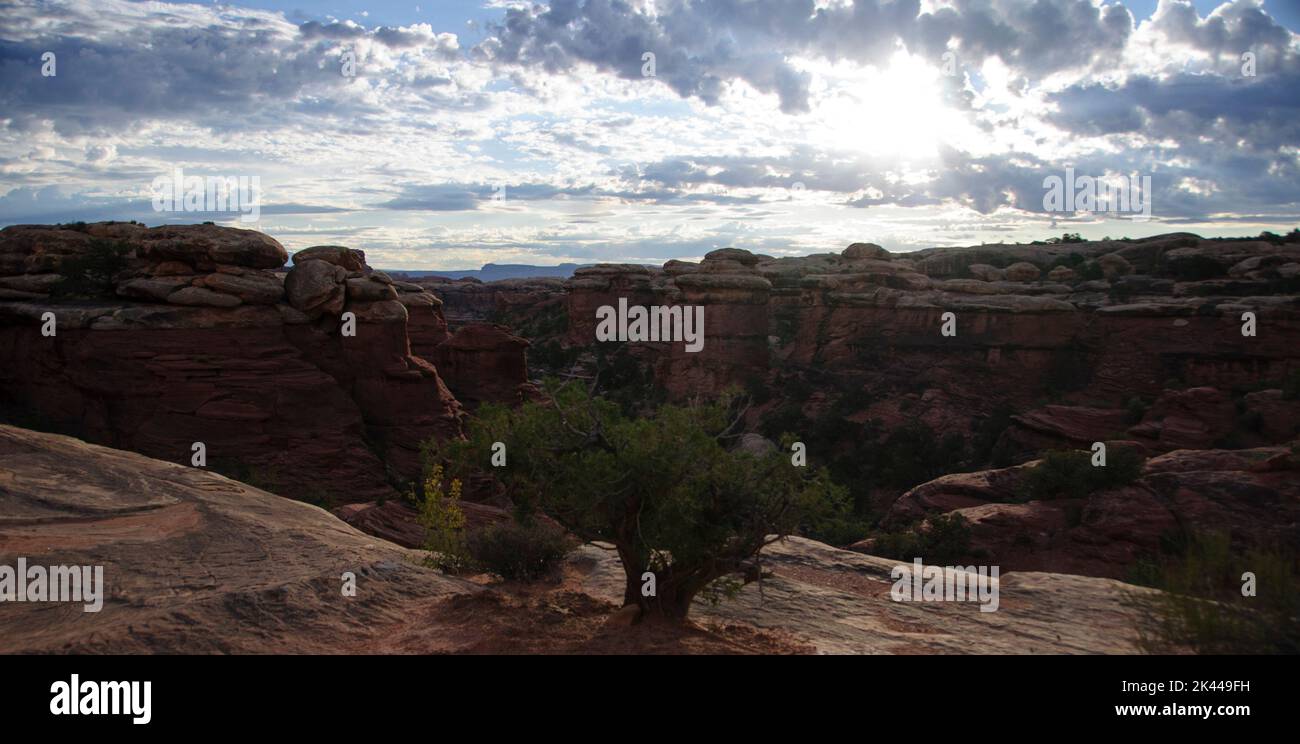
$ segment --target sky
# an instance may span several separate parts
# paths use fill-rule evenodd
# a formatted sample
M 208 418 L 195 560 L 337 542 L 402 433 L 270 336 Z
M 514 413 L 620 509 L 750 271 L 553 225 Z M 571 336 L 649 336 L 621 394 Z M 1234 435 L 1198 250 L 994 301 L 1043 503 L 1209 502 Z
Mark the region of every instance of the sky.
M 151 225 L 205 221 L 264 231 L 294 250 L 325 243 L 362 248 L 373 266 L 394 269 L 466 269 L 487 263 L 660 262 L 733 246 L 777 256 L 837 251 L 859 240 L 903 252 L 934 246 L 1028 241 L 1071 232 L 1093 239 L 1186 231 L 1207 235 L 1251 235 L 1300 227 L 1300 0 L 1109 0 L 491 0 L 203 3 L 0 0 L 0 225 L 134 219 Z M 179 170 L 185 177 L 242 179 L 257 186 L 257 210 L 217 211 L 158 198 Z M 1141 200 L 1062 204 L 1046 198 L 1053 178 L 1079 189 L 1142 183 Z

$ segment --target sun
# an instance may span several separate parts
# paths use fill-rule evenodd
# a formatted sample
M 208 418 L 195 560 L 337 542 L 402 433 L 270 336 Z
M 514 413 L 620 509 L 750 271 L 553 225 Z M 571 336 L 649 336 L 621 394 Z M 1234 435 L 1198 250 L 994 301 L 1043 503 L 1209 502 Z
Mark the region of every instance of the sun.
M 899 50 L 883 68 L 869 67 L 857 68 L 847 75 L 841 67 L 828 77 L 825 97 L 817 108 L 826 143 L 842 150 L 905 160 L 919 160 L 937 157 L 939 147 L 958 128 L 956 112 L 944 105 L 941 96 L 941 68 Z

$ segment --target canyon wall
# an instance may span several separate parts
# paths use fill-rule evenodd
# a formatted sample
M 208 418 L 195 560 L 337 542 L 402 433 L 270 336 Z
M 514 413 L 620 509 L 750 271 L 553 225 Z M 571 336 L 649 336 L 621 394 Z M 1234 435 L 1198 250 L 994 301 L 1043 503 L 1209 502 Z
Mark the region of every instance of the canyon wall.
M 1020 453 L 1122 436 L 1144 442 L 1154 451 L 1210 444 L 1231 434 L 1237 413 L 1263 412 L 1280 401 L 1244 389 L 1277 384 L 1300 372 L 1300 245 L 1249 241 L 1213 241 L 1179 233 L 1144 240 L 931 250 L 894 255 L 872 244 L 856 244 L 840 253 L 778 259 L 732 248 L 711 252 L 698 264 L 671 260 L 659 272 L 637 266 L 602 265 L 578 270 L 566 284 L 569 322 L 565 342 L 581 347 L 595 341 L 596 309 L 626 297 L 628 304 L 705 306 L 705 349 L 689 354 L 682 343 L 636 343 L 637 353 L 650 360 L 657 381 L 674 399 L 735 386 L 763 389 L 765 397 L 782 398 L 794 387 L 813 387 L 814 393 L 800 402 L 809 417 L 819 417 L 837 398 L 852 397 L 858 402 L 837 412 L 858 421 L 877 420 L 887 429 L 918 420 L 937 430 L 969 434 L 1001 404 L 1020 413 L 1004 444 Z M 1298 432 L 1273 416 L 1274 429 L 1236 432 L 1256 443 L 1283 441 Z M 1189 392 L 1202 387 L 1217 390 L 1218 406 L 1180 405 L 1176 399 L 1217 394 Z M 1149 409 L 1130 422 L 1126 404 L 1137 398 Z M 1254 313 L 1255 335 L 1243 335 L 1243 313 Z M 952 313 L 952 335 L 943 334 L 946 313 Z M 1241 408 L 1224 418 L 1223 406 Z
M 8 362 L 0 372 L 0 402 L 8 417 L 35 427 L 75 433 L 91 441 L 189 464 L 194 443 L 203 443 L 210 467 L 283 494 L 320 503 L 360 501 L 393 496 L 393 484 L 419 474 L 419 444 L 428 438 L 460 437 L 464 412 L 431 362 L 411 350 L 430 351 L 450 339 L 438 299 L 419 286 L 396 281 L 367 267 L 363 252 L 336 246 L 318 246 L 296 253 L 293 267 L 285 272 L 286 252 L 276 241 L 258 232 L 206 225 L 148 228 L 128 222 L 69 226 L 15 226 L 0 230 L 0 351 Z

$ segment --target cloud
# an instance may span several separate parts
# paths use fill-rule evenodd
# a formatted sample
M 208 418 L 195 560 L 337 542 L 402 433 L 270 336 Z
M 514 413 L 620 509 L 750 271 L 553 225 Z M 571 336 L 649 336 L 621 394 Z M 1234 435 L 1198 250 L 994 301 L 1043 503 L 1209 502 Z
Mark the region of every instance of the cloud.
M 652 5 L 612 0 L 556 0 L 548 6 L 536 5 L 508 9 L 504 21 L 489 26 L 492 35 L 474 48 L 476 55 L 499 64 L 540 68 L 551 74 L 569 73 L 585 63 L 628 80 L 650 81 L 643 71 L 643 54 L 655 54 L 655 79 L 679 94 L 717 106 L 726 84 L 742 80 L 759 91 L 776 95 L 783 113 L 809 112 L 810 76 L 791 61 L 796 57 L 882 66 L 901 46 L 927 56 L 937 66 L 944 51 L 954 47 L 973 63 L 997 56 L 1023 77 L 1037 79 L 1062 70 L 1089 66 L 1122 50 L 1133 27 L 1132 15 L 1120 5 L 1095 6 L 1091 0 L 1022 0 L 964 1 L 932 11 L 922 11 L 919 0 L 862 0 L 841 4 L 819 4 L 809 0 L 718 0 L 714 2 L 675 2 Z
M 11 190 L 0 198 L 0 222 L 135 219 L 147 222 L 221 220 L 230 215 L 157 215 L 149 205 L 148 185 L 160 173 L 261 176 L 266 230 L 289 241 L 339 239 L 405 264 L 471 265 L 474 256 L 651 261 L 735 244 L 777 254 L 835 249 L 856 239 L 914 248 L 938 240 L 1037 238 L 1054 217 L 1089 226 L 1085 217 L 1044 213 L 1042 180 L 1069 167 L 1089 176 L 1151 175 L 1155 218 L 1235 230 L 1300 214 L 1300 97 L 1300 43 L 1254 0 L 1228 1 L 1203 17 L 1185 0 L 1163 0 L 1152 17 L 1138 24 L 1119 0 L 568 0 L 489 3 L 491 22 L 473 25 L 476 42 L 426 23 L 381 26 L 207 3 L 0 0 L 0 176 Z M 43 52 L 57 53 L 58 75 L 40 76 Z M 942 75 L 943 52 L 957 55 L 958 75 Z M 356 54 L 356 77 L 341 75 L 342 54 Z M 1243 75 L 1243 51 L 1255 54 L 1256 76 Z M 645 52 L 655 53 L 655 77 L 642 76 Z

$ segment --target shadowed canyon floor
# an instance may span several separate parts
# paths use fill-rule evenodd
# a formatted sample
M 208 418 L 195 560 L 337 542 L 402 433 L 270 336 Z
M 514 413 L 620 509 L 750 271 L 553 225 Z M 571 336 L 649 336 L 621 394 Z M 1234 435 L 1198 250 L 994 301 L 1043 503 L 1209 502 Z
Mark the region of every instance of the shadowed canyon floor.
M 889 596 L 891 562 L 796 538 L 768 547 L 764 561 L 772 575 L 716 607 L 699 603 L 693 628 L 619 627 L 616 600 L 622 593 L 622 571 L 612 554 L 595 546 L 582 547 L 550 581 L 524 586 L 450 577 L 419 565 L 420 553 L 359 532 L 324 510 L 271 494 L 209 472 L 57 436 L 0 425 L 0 563 L 13 566 L 19 556 L 40 565 L 104 565 L 106 586 L 102 612 L 86 613 L 80 603 L 6 603 L 0 606 L 0 651 L 24 653 L 138 652 L 601 653 L 1118 653 L 1132 651 L 1132 616 L 1121 602 L 1126 586 L 1112 580 L 1038 573 L 1004 575 L 999 612 L 981 613 L 973 602 L 894 603 Z M 357 575 L 356 597 L 343 597 L 340 576 L 349 570 Z

